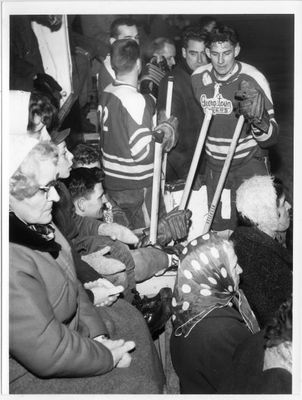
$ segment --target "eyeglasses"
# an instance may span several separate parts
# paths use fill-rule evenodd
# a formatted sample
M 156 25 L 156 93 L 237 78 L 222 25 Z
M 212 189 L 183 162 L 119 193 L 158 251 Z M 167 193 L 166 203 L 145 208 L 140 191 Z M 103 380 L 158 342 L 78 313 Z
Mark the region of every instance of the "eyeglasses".
M 49 197 L 49 193 L 52 188 L 55 188 L 56 181 L 53 181 L 48 184 L 49 185 L 43 186 L 41 186 L 37 189 L 40 190 L 42 192 L 46 193 L 45 194 L 46 199 L 50 198 Z

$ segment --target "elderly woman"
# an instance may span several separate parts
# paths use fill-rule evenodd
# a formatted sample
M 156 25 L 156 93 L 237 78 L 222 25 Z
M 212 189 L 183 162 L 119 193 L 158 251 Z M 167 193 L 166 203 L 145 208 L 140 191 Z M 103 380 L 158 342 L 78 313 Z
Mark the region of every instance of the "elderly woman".
M 231 242 L 225 240 L 213 232 L 193 240 L 184 250 L 178 273 L 174 296 L 172 300 L 173 311 L 172 320 L 174 324 L 174 331 L 171 337 L 171 357 L 176 372 L 179 377 L 181 393 L 186 394 L 218 394 L 226 378 L 236 347 L 253 333 L 259 330 L 257 321 L 242 291 L 238 289 L 240 268 Z
M 291 207 L 286 200 L 281 182 L 270 176 L 254 176 L 241 184 L 236 193 L 236 207 L 239 214 L 239 225 L 231 236 L 239 262 L 243 270 L 240 285 L 254 311 L 261 329 L 269 322 L 281 304 L 292 295 L 292 258 L 290 252 L 276 240 L 279 232 L 286 232 L 290 224 L 290 216 L 289 211 Z
M 112 327 L 106 326 L 99 313 L 89 300 L 87 295 L 76 276 L 71 247 L 51 220 L 52 204 L 60 199 L 53 185 L 57 175 L 57 164 L 58 154 L 57 147 L 49 142 L 40 142 L 26 135 L 17 135 L 11 146 L 15 156 L 11 158 L 10 183 L 10 239 L 10 302 L 9 307 L 10 327 L 10 393 L 38 393 L 45 394 L 64 393 L 68 394 L 95 393 L 161 393 L 163 386 L 163 375 L 157 354 L 145 323 L 139 312 L 130 305 L 127 316 L 132 322 L 130 326 L 124 322 L 122 335 L 118 324 Z

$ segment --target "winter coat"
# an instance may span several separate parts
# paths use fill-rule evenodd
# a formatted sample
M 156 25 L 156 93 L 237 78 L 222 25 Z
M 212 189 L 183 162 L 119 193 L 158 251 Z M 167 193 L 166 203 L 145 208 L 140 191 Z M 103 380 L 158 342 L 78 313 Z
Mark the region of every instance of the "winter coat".
M 292 374 L 284 368 L 271 368 L 264 371 L 263 370 L 265 350 L 264 346 L 265 342 L 264 335 L 264 331 L 260 331 L 260 332 L 250 337 L 238 346 L 233 358 L 232 368 L 229 369 L 230 377 L 225 383 L 225 387 L 221 393 L 240 394 L 291 394 L 292 390 Z
M 10 243 L 10 305 L 9 309 L 10 323 L 10 341 L 9 345 L 10 355 L 24 367 L 18 371 L 19 375 L 26 374 L 27 370 L 40 377 L 46 378 L 55 377 L 68 377 L 93 376 L 109 372 L 113 367 L 113 359 L 110 351 L 101 344 L 90 339 L 102 334 L 107 334 L 107 328 L 100 318 L 96 310 L 91 303 L 76 276 L 70 247 L 60 232 L 56 228 L 56 240 L 62 247 L 57 258 L 46 251 L 34 250 L 21 243 Z M 13 372 L 11 378 L 17 379 Z
M 194 96 L 191 81 L 191 77 L 192 71 L 184 60 L 173 69 L 172 74 L 174 78 L 171 114 L 178 118 L 179 124 L 178 128 L 179 138 L 175 147 L 168 153 L 167 164 L 166 181 L 170 183 L 179 179 L 185 179 L 188 173 L 196 146 L 203 119 L 203 114 L 202 109 Z M 166 106 L 166 101 L 168 78 L 169 74 L 163 78 L 160 84 L 159 91 L 159 95 L 157 105 L 157 110 L 165 110 Z
M 240 287 L 244 292 L 251 307 L 255 314 L 261 328 L 272 318 L 282 302 L 286 301 L 292 293 L 292 258 L 287 249 L 282 247 L 279 243 L 269 236 L 255 227 L 246 227 L 242 226 L 235 229 L 234 233 L 231 235 L 231 239 L 234 243 L 235 252 L 238 258 L 238 262 L 243 271 L 240 277 Z
M 238 345 L 247 338 L 252 335 L 243 320 L 239 312 L 233 307 L 226 306 L 221 308 L 214 309 L 201 321 L 195 326 L 187 337 L 171 335 L 171 356 L 174 368 L 179 378 L 181 391 L 182 394 L 217 394 L 227 375 L 232 362 L 233 355 Z
M 110 307 L 95 308 L 89 301 L 84 291 L 76 278 L 71 249 L 60 231 L 56 228 L 56 242 L 51 245 L 51 241 L 42 243 L 34 239 L 36 235 L 18 219 L 13 220 L 10 214 L 10 327 L 9 389 L 11 394 L 137 394 L 162 394 L 164 379 L 163 370 L 147 326 L 141 313 L 128 303 L 120 299 Z M 129 368 L 114 368 L 111 352 L 102 344 L 90 339 L 101 334 L 108 334 L 112 340 L 134 340 L 137 348 L 131 353 L 132 359 Z

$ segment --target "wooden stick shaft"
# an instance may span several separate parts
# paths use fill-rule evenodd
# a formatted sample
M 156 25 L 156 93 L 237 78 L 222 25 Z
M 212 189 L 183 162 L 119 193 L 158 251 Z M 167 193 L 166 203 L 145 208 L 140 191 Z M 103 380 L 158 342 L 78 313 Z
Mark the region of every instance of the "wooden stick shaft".
M 167 118 L 170 118 L 171 114 L 172 101 L 173 87 L 174 82 L 173 81 L 173 76 L 169 76 L 168 79 L 167 89 L 166 104 L 166 114 Z M 165 187 L 166 174 L 167 162 L 167 153 L 165 152 L 163 156 L 162 171 L 162 176 L 161 185 L 162 193 L 164 193 Z
M 192 160 L 189 172 L 186 181 L 184 189 L 180 203 L 179 208 L 181 210 L 185 209 L 190 193 L 192 184 L 203 147 L 209 125 L 212 115 L 212 111 L 206 110 L 204 119 L 201 128 L 198 140 Z
M 234 155 L 237 144 L 244 122 L 244 117 L 240 114 L 234 133 L 230 147 L 222 169 L 218 183 L 216 189 L 210 208 L 208 216 L 203 230 L 203 234 L 207 233 L 210 229 L 220 197 L 222 192 L 227 175 Z
M 158 142 L 155 142 L 154 159 L 154 171 L 152 191 L 151 217 L 150 224 L 150 240 L 151 244 L 155 244 L 157 237 L 158 215 L 159 206 L 160 190 L 161 174 L 162 152 L 162 144 Z

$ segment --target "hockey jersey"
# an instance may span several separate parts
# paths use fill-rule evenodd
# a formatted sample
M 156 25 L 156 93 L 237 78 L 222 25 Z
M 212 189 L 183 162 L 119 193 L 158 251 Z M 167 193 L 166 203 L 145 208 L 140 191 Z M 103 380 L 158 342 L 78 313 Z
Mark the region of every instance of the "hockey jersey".
M 206 156 L 209 163 L 215 168 L 221 168 L 226 158 L 230 146 L 237 122 L 235 93 L 239 88 L 241 81 L 249 81 L 264 95 L 265 108 L 269 115 L 270 120 L 270 124 L 268 132 L 264 133 L 249 123 L 245 121 L 235 152 L 232 163 L 232 169 L 244 163 L 252 157 L 260 155 L 267 152 L 262 150 L 276 143 L 278 132 L 278 126 L 275 119 L 272 99 L 269 85 L 264 75 L 251 65 L 241 62 L 236 61 L 232 75 L 226 80 L 220 80 L 215 76 L 212 64 L 208 64 L 200 67 L 192 74 L 192 85 L 195 96 L 204 111 L 208 109 L 212 110 L 213 116 L 209 127 L 205 146 Z
M 136 88 L 130 85 L 116 81 L 105 89 L 101 98 L 100 111 L 101 109 L 101 143 L 102 163 L 105 176 L 104 183 L 105 188 L 111 190 L 124 190 L 133 189 L 151 186 L 153 173 L 154 161 L 154 144 L 152 134 L 152 118 L 155 111 L 155 106 L 154 102 L 150 96 L 140 94 Z

